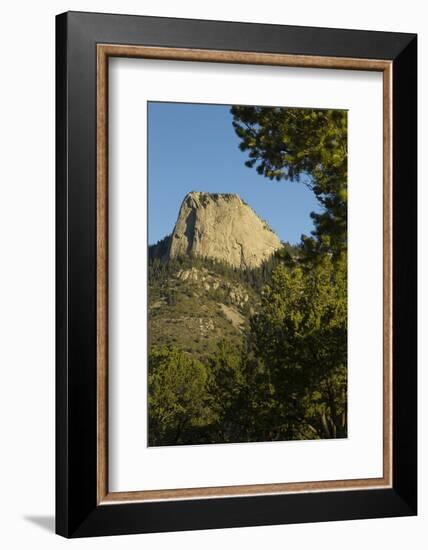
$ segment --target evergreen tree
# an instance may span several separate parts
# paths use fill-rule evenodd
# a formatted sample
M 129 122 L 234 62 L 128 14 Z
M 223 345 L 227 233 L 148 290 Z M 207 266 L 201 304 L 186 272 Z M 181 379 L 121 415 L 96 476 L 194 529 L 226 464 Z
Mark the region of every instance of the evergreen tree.
M 203 364 L 175 348 L 169 349 L 163 348 L 161 349 L 151 349 L 149 356 L 148 396 L 149 408 L 149 442 L 150 446 L 161 445 L 188 444 L 196 442 L 197 438 L 196 432 L 199 427 L 204 425 L 209 421 L 210 411 L 208 403 L 207 386 L 208 372 Z
M 292 268 L 281 265 L 274 270 L 272 280 L 263 293 L 260 312 L 252 319 L 252 329 L 251 333 L 255 355 L 263 360 L 271 386 L 272 396 L 276 404 L 271 413 L 272 423 L 280 428 L 281 421 L 288 432 L 292 426 L 295 439 L 312 437 L 331 438 L 346 436 L 347 416 L 346 382 L 347 376 L 347 289 L 345 256 L 333 263 L 325 254 L 316 265 L 309 268 L 298 265 Z
M 270 179 L 280 180 L 301 181 L 311 189 L 322 206 L 324 211 L 320 214 L 312 213 L 315 226 L 314 235 L 316 239 L 305 238 L 304 242 L 309 251 L 315 247 L 319 250 L 335 252 L 346 248 L 347 208 L 347 112 L 343 110 L 257 107 L 245 106 L 235 106 L 231 108 L 234 129 L 240 140 L 240 149 L 248 152 L 249 158 L 245 164 L 249 167 L 255 167 L 258 173 Z

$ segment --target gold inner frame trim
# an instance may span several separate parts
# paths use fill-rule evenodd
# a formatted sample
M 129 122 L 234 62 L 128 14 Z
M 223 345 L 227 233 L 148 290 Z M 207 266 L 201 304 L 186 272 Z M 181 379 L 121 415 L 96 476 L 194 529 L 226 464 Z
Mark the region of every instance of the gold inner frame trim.
M 97 215 L 97 370 L 97 503 L 102 506 L 111 503 L 149 501 L 174 499 L 174 500 L 304 492 L 384 488 L 392 486 L 392 423 L 393 417 L 392 388 L 392 62 L 383 60 L 370 60 L 355 58 L 346 58 L 195 49 L 97 44 Z M 233 486 L 118 492 L 109 492 L 108 483 L 108 61 L 109 57 L 120 57 L 226 63 L 375 71 L 383 72 L 383 476 L 379 478 L 264 484 Z

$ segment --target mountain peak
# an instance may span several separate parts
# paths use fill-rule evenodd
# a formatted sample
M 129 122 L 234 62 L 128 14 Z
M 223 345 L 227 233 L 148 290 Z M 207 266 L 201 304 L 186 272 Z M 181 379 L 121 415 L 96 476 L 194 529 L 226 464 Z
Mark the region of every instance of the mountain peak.
M 213 193 L 201 191 L 190 191 L 183 200 L 183 204 L 187 201 L 194 201 L 203 205 L 211 201 L 227 201 L 225 202 L 233 201 L 237 201 L 243 203 L 242 199 L 240 198 L 238 194 L 232 193 Z
M 169 240 L 167 257 L 171 259 L 183 256 L 198 256 L 222 261 L 239 268 L 250 268 L 257 267 L 271 256 L 281 245 L 279 238 L 259 216 L 237 194 L 215 193 L 192 191 L 187 194 L 183 200 L 173 232 Z

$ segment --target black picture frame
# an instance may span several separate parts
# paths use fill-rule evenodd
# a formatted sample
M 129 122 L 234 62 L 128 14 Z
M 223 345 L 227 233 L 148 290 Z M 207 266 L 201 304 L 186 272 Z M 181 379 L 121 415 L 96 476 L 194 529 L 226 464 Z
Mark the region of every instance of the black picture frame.
M 417 511 L 417 280 L 417 143 L 417 35 L 409 34 L 166 18 L 72 12 L 56 16 L 56 357 L 56 533 L 66 537 L 77 537 L 326 521 L 415 515 Z M 97 464 L 96 281 L 96 177 L 97 165 L 96 72 L 96 47 L 99 43 L 320 56 L 392 61 L 393 84 L 392 134 L 393 296 L 392 325 L 393 479 L 391 488 L 329 491 L 221 498 L 97 504 Z

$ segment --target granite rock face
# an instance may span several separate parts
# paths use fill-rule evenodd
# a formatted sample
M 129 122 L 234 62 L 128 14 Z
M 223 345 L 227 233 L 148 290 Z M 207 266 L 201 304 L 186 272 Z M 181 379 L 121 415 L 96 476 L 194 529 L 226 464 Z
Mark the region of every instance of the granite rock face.
M 167 257 L 172 258 L 183 256 L 197 256 L 219 260 L 241 269 L 257 267 L 272 255 L 276 249 L 281 247 L 280 240 L 264 221 L 236 194 L 216 194 L 201 192 L 189 192 L 183 200 L 173 232 L 169 239 Z

